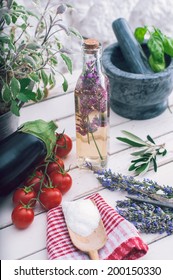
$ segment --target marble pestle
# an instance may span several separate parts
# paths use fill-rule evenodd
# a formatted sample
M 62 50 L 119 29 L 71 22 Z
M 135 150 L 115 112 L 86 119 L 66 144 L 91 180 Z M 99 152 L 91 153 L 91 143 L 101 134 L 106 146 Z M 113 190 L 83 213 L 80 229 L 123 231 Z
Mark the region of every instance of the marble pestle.
M 153 72 L 148 63 L 147 58 L 141 46 L 136 39 L 132 31 L 129 26 L 128 22 L 123 18 L 118 18 L 117 20 L 113 21 L 112 26 L 114 33 L 116 37 L 122 53 L 125 60 L 131 72 L 131 73 L 144 74 L 149 74 L 153 73 Z

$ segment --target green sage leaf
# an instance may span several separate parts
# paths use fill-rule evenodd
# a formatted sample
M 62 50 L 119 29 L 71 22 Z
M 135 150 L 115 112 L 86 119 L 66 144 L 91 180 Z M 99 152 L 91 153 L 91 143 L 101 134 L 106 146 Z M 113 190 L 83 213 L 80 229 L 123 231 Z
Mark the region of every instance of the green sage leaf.
M 11 99 L 11 91 L 8 85 L 6 84 L 4 84 L 1 91 L 2 97 L 4 101 L 4 102 L 8 103 Z
M 44 97 L 44 93 L 39 87 L 37 90 L 37 101 L 39 101 L 43 99 Z
M 7 25 L 11 25 L 10 24 L 12 20 L 11 16 L 10 16 L 7 12 L 4 16 L 5 21 Z
M 37 100 L 37 96 L 36 93 L 28 89 L 24 89 L 23 91 L 23 95 L 24 93 L 28 99 L 29 100 L 36 101 Z
M 81 34 L 74 28 L 69 28 L 70 33 L 71 33 L 80 39 L 82 39 L 83 38 Z
M 21 88 L 21 91 L 25 89 L 27 87 L 28 87 L 31 81 L 29 78 L 24 78 L 20 80 L 19 80 Z
M 49 79 L 49 78 L 45 71 L 42 69 L 41 72 L 41 77 L 44 84 L 44 88 L 45 87 L 48 85 Z
M 66 92 L 68 88 L 68 83 L 64 75 L 60 74 L 62 75 L 64 80 L 62 85 L 63 87 L 64 92 Z
M 28 102 L 28 98 L 24 93 L 20 92 L 17 96 L 17 99 L 23 102 Z
M 32 72 L 29 76 L 33 81 L 38 82 L 40 81 L 39 75 L 36 73 Z
M 56 82 L 54 75 L 51 73 L 50 72 L 49 79 L 49 84 L 51 87 L 52 88 L 55 86 Z
M 36 67 L 36 63 L 34 59 L 30 56 L 27 55 L 23 58 L 23 62 L 29 64 L 34 70 Z
M 61 53 L 61 56 L 67 67 L 69 72 L 72 74 L 72 62 L 70 58 L 66 55 Z
M 10 109 L 13 114 L 17 116 L 20 116 L 19 110 L 20 110 L 19 106 L 17 102 L 18 101 L 12 100 L 11 104 Z
M 20 83 L 15 77 L 13 77 L 10 82 L 10 87 L 14 100 L 18 94 L 19 93 L 21 88 Z

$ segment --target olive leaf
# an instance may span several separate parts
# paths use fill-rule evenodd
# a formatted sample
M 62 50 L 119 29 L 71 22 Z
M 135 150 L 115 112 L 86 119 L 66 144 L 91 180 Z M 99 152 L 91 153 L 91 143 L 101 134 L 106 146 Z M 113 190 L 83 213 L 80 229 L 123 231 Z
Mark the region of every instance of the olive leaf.
M 116 139 L 121 141 L 133 147 L 139 148 L 140 149 L 130 154 L 135 157 L 137 157 L 131 161 L 131 164 L 128 170 L 130 171 L 134 171 L 137 175 L 146 173 L 152 165 L 155 172 L 157 172 L 157 156 L 159 155 L 164 156 L 167 154 L 167 150 L 165 148 L 165 144 L 159 144 L 158 146 L 150 135 L 147 135 L 146 140 L 146 141 L 143 140 L 139 137 L 135 135 L 130 132 L 124 130 L 121 132 L 127 136 L 127 138 L 123 137 L 117 137 Z

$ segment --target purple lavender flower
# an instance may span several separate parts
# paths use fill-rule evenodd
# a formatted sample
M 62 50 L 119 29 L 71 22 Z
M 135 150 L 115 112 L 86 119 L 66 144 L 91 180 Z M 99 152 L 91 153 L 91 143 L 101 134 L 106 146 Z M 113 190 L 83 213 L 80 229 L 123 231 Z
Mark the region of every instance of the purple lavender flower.
M 79 79 L 78 84 L 76 89 L 77 103 L 78 113 L 76 113 L 77 118 L 76 131 L 83 136 L 87 135 L 88 143 L 90 145 L 89 134 L 90 134 L 98 151 L 100 158 L 103 159 L 98 148 L 97 144 L 95 140 L 94 133 L 100 128 L 98 127 L 103 127 L 107 125 L 107 109 L 108 111 L 107 105 L 108 97 L 107 90 L 102 86 L 105 82 L 100 74 L 96 68 L 96 61 L 94 60 L 86 63 L 86 68 L 84 72 Z

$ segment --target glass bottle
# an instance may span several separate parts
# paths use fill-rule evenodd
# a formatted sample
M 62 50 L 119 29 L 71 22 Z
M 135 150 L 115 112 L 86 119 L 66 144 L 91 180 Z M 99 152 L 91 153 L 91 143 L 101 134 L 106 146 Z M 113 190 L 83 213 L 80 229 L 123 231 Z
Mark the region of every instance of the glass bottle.
M 108 140 L 109 118 L 109 105 L 108 82 L 108 78 L 103 74 L 100 60 L 101 56 L 101 44 L 97 40 L 93 39 L 86 39 L 83 44 L 83 69 L 82 73 L 79 77 L 75 89 L 75 109 L 76 131 L 76 143 L 77 163 L 79 167 L 86 167 L 86 164 L 92 164 L 92 166 L 104 167 L 107 163 L 108 147 Z

